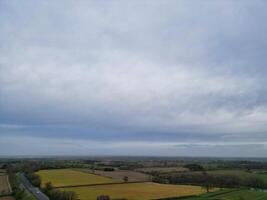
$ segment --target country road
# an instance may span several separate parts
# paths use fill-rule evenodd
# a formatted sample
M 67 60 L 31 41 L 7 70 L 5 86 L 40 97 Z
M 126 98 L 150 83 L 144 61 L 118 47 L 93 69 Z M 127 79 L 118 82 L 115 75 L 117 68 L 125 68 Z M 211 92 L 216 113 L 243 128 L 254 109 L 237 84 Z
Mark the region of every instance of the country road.
M 32 186 L 32 185 L 29 181 L 25 176 L 24 174 L 20 174 L 20 178 L 21 182 L 27 190 L 33 194 L 38 200 L 49 200 L 49 198 L 37 187 Z

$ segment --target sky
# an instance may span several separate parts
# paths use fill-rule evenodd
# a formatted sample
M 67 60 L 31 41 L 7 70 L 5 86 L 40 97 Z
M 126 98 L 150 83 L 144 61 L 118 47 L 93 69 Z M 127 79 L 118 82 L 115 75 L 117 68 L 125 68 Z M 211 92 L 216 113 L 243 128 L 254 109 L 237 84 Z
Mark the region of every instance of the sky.
M 153 156 L 201 156 L 224 157 L 267 157 L 267 10 L 267 1 L 216 0 L 142 1 L 137 0 L 87 1 L 38 1 L 0 0 L 0 155 L 78 155 L 83 156 L 106 155 Z

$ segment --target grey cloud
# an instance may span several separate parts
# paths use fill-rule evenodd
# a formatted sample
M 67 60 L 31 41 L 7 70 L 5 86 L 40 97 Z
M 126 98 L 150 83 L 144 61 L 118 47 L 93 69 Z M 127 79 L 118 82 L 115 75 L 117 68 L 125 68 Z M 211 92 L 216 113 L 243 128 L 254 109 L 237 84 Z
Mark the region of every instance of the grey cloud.
M 215 142 L 224 138 L 233 138 L 237 141 L 259 140 L 266 141 L 267 121 L 266 53 L 267 27 L 263 22 L 267 15 L 267 5 L 261 1 L 226 2 L 222 1 L 211 2 L 181 1 L 147 1 L 143 2 L 135 1 L 128 2 L 120 1 L 107 2 L 101 1 L 80 2 L 76 3 L 59 1 L 55 2 L 20 2 L 0 1 L 0 44 L 0 110 L 0 135 L 18 135 L 56 138 L 64 136 L 70 138 L 84 138 L 96 140 L 133 140 L 144 141 L 151 140 L 202 141 L 209 140 Z M 223 149 L 218 148 L 217 154 L 224 153 Z

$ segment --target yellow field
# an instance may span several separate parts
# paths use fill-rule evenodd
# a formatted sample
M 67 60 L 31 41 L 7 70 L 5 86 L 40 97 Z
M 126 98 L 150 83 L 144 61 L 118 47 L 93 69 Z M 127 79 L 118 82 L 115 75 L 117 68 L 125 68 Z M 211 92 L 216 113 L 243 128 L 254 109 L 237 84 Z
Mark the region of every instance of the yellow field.
M 107 183 L 111 183 L 118 182 L 118 181 L 105 177 L 87 173 L 79 171 L 68 169 L 58 169 L 54 170 L 42 170 L 36 173 L 41 176 L 42 184 L 43 185 L 48 182 L 50 182 L 56 187 L 68 186 L 79 185 L 96 184 Z
M 161 198 L 174 197 L 178 197 L 192 195 L 196 195 L 200 194 L 205 193 L 205 190 L 198 186 L 173 185 L 167 184 L 160 184 L 148 182 L 146 183 L 136 183 L 122 184 L 104 185 L 94 186 L 82 187 L 62 188 L 62 190 L 69 191 L 75 191 L 78 195 L 80 200 L 95 200 L 97 196 L 102 195 L 109 195 L 113 199 L 120 199 L 124 198 L 128 200 L 148 200 Z
M 7 177 L 6 175 L 1 175 L 0 178 L 0 193 L 3 191 L 6 193 L 10 192 L 9 189 Z

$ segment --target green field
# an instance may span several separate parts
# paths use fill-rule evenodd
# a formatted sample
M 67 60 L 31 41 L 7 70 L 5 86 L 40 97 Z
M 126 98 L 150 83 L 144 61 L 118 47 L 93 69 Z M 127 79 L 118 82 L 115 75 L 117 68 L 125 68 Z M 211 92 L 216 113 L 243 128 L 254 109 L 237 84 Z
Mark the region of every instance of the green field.
M 42 181 L 42 185 L 43 185 L 48 182 L 50 182 L 56 187 L 68 186 L 83 185 L 97 184 L 110 183 L 119 182 L 116 180 L 114 180 L 110 178 L 105 177 L 87 173 L 75 170 L 67 169 L 56 169 L 54 170 L 42 170 L 37 172 L 38 175 L 40 175 Z
M 207 194 L 201 195 L 200 197 L 188 198 L 183 198 L 183 200 L 267 200 L 267 194 L 266 192 L 254 191 L 242 189 L 243 190 L 233 189 L 225 189 L 223 190 Z M 173 200 L 175 200 L 174 198 Z
M 198 186 L 189 186 L 179 185 L 161 184 L 148 182 L 146 183 L 137 183 L 119 184 L 103 185 L 83 187 L 77 187 L 67 188 L 61 189 L 67 191 L 75 191 L 78 195 L 80 200 L 95 200 L 97 196 L 102 195 L 109 195 L 113 199 L 141 200 L 148 200 L 161 198 L 174 197 L 179 197 L 193 195 L 197 195 L 205 193 L 205 190 Z

